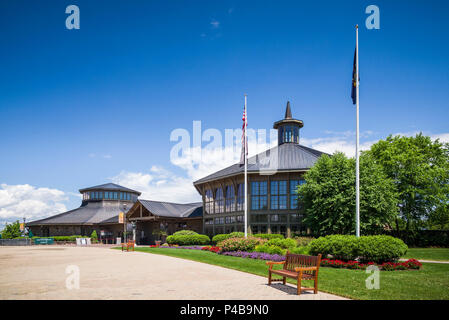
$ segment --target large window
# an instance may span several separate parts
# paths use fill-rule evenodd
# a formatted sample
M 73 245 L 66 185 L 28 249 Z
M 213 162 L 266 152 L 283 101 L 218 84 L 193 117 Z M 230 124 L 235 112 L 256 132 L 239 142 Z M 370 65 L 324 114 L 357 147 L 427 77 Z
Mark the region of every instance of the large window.
M 212 190 L 206 190 L 205 199 L 205 210 L 207 214 L 213 214 L 214 212 L 213 199 L 213 195 Z
M 234 187 L 231 185 L 226 188 L 226 200 L 225 198 L 226 204 L 226 212 L 234 212 L 235 210 L 235 198 Z
M 244 209 L 244 185 L 242 184 L 238 184 L 237 204 L 237 211 L 243 211 Z
M 215 213 L 223 213 L 224 211 L 224 203 L 223 190 L 222 188 L 218 188 L 219 189 L 216 189 L 215 207 Z
M 298 209 L 298 204 L 297 187 L 305 183 L 305 180 L 301 179 L 302 180 L 290 180 L 290 208 L 293 209 Z
M 224 224 L 224 217 L 218 217 L 220 218 L 215 218 L 215 222 L 216 226 L 218 224 Z
M 267 209 L 267 183 L 266 181 L 262 181 L 260 182 L 252 182 L 251 185 L 251 209 L 254 210 L 263 210 Z
M 281 181 L 271 181 L 271 189 L 270 187 L 271 193 L 271 203 L 270 208 L 275 210 L 282 209 L 287 209 L 287 181 L 283 180 Z

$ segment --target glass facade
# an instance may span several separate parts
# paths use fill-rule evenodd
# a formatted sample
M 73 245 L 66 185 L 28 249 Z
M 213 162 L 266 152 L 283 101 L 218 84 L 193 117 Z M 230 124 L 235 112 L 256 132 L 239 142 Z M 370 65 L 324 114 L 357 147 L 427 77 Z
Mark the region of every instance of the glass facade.
M 296 193 L 297 187 L 305 182 L 302 178 L 273 180 L 267 177 L 265 181 L 250 181 L 248 187 L 249 210 L 248 222 L 251 228 L 252 233 L 263 232 L 280 233 L 285 234 L 300 230 L 301 217 L 298 211 L 298 202 Z M 238 230 L 243 230 L 244 217 L 241 213 L 244 209 L 244 184 L 236 184 L 237 191 L 231 183 L 224 187 L 219 187 L 205 191 L 204 212 L 210 214 L 220 214 L 218 216 L 204 220 L 205 230 L 209 234 L 213 235 L 225 232 L 229 233 Z
M 298 200 L 296 192 L 298 186 L 304 184 L 305 182 L 306 181 L 302 179 L 300 180 L 290 180 L 290 209 L 298 209 Z
M 259 181 L 255 182 L 251 182 L 251 209 L 254 210 L 266 210 L 267 208 L 267 182 L 265 181 Z
M 274 210 L 282 210 L 287 209 L 287 183 L 286 179 L 281 181 L 271 181 L 271 186 L 270 190 L 271 194 L 271 199 L 270 197 L 271 203 L 270 208 Z
M 219 188 L 217 189 L 216 190 L 215 210 L 215 213 L 223 213 L 224 211 L 224 203 L 223 190 L 222 188 Z
M 242 184 L 238 184 L 237 202 L 237 211 L 243 211 L 244 209 L 244 185 Z
M 212 190 L 208 189 L 210 190 L 206 190 L 205 199 L 205 208 L 204 208 L 206 213 L 208 214 L 212 214 L 214 213 L 214 209 L 213 196 Z
M 227 186 L 226 191 L 226 212 L 234 212 L 235 210 L 235 197 L 234 188 L 231 184 L 231 186 Z

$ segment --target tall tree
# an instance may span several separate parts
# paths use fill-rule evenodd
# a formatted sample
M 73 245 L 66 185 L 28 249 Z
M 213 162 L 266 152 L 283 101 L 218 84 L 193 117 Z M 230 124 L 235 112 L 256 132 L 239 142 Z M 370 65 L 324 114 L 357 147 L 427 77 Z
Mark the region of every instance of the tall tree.
M 304 224 L 315 233 L 322 235 L 331 234 L 355 234 L 355 159 L 349 159 L 342 153 L 336 153 L 331 156 L 323 155 L 311 169 L 305 175 L 306 183 L 298 188 L 298 193 L 304 218 Z M 394 184 L 385 174 L 381 168 L 370 155 L 362 154 L 360 158 L 360 225 L 362 234 L 370 234 L 379 232 L 392 223 L 397 215 L 397 198 Z
M 2 238 L 5 239 L 12 239 L 21 236 L 22 232 L 20 230 L 20 222 L 17 220 L 16 222 L 8 224 L 7 223 L 5 227 L 2 231 Z
M 415 228 L 419 228 L 431 221 L 444 221 L 448 216 L 449 193 L 449 144 L 441 143 L 438 139 L 434 141 L 429 137 L 419 133 L 415 137 L 397 136 L 390 136 L 385 140 L 381 140 L 372 146 L 368 153 L 374 157 L 377 163 L 381 165 L 384 171 L 394 182 L 397 188 L 399 200 L 398 205 L 400 213 L 399 217 L 396 221 L 396 227 L 399 231 L 401 224 L 408 230 Z

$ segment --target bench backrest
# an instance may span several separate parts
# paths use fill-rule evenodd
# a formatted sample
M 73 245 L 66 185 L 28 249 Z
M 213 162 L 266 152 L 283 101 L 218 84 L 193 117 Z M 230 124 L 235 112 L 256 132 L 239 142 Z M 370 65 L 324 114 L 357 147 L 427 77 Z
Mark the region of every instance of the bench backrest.
M 291 271 L 295 271 L 295 268 L 300 267 L 317 267 L 319 268 L 321 260 L 321 254 L 317 256 L 312 256 L 297 254 L 292 254 L 288 252 L 287 251 L 286 258 L 286 262 L 284 265 L 284 269 Z

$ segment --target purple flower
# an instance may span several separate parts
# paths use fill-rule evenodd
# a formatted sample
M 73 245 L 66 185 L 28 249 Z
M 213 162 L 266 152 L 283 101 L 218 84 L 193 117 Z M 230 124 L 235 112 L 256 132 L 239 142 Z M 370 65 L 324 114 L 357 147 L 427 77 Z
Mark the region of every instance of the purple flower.
M 238 257 L 263 260 L 276 261 L 283 261 L 285 260 L 285 256 L 280 255 L 276 254 L 271 254 L 259 252 L 250 252 L 235 251 L 231 252 L 225 252 L 219 253 L 223 255 Z

